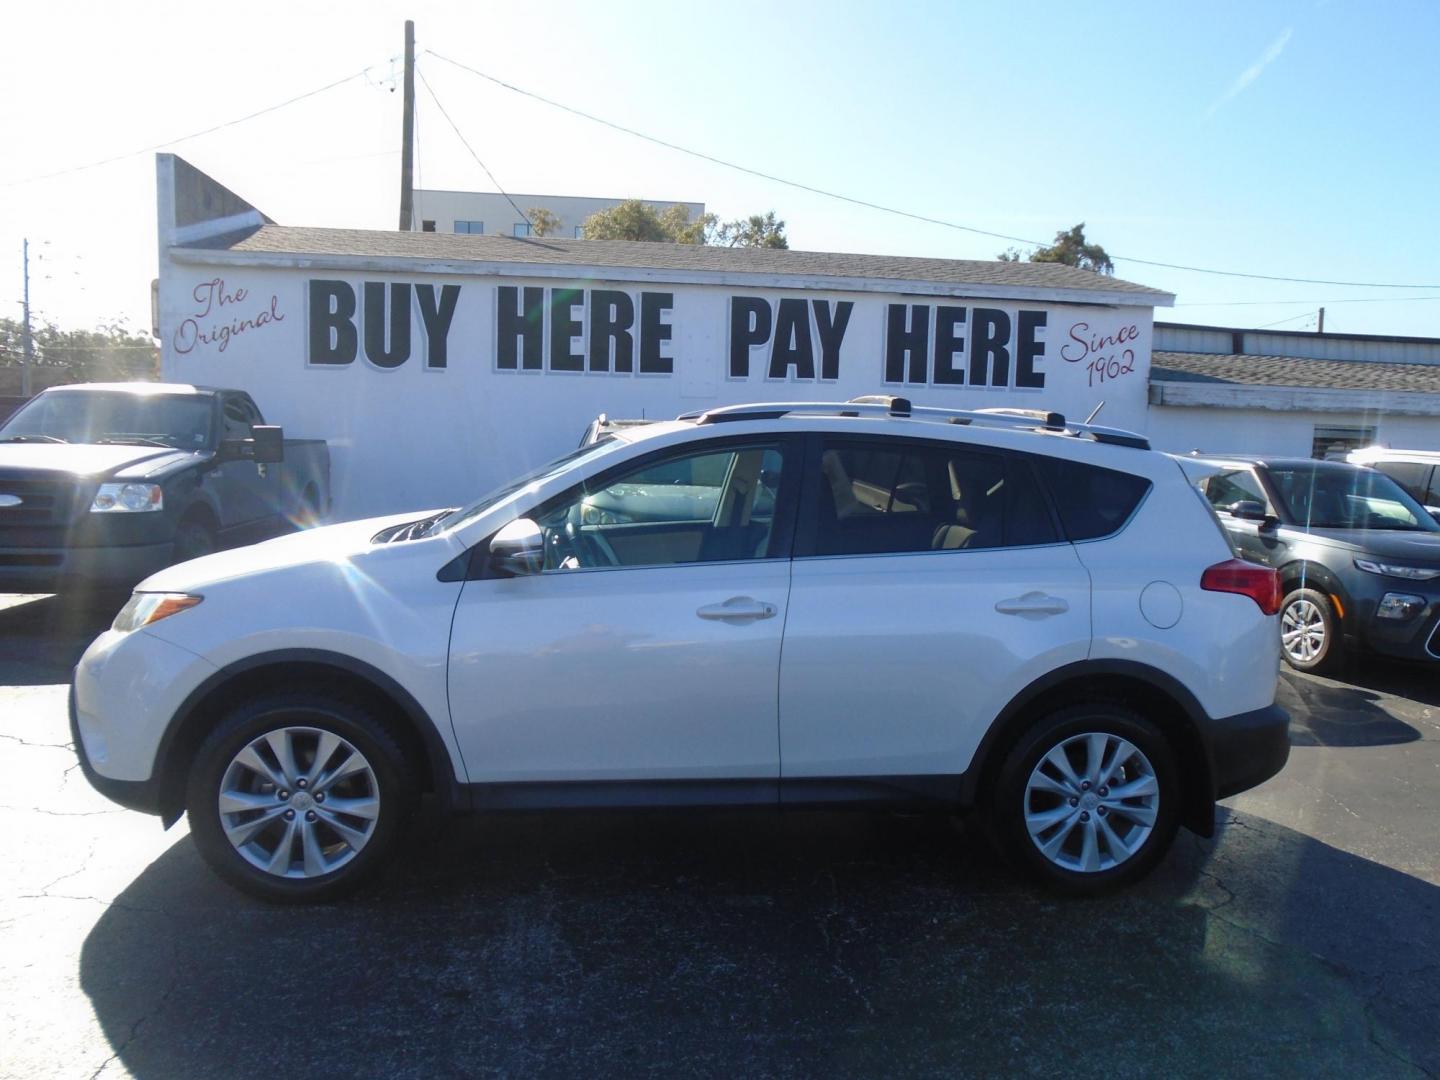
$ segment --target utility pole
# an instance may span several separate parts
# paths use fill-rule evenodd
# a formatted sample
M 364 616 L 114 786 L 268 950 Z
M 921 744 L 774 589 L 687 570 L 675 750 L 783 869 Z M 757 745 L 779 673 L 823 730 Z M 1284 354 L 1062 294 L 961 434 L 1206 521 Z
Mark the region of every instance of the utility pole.
M 1324 334 L 1325 311 L 1325 307 L 1320 307 L 1318 313 L 1318 319 L 1317 334 Z
M 31 371 L 33 356 L 33 342 L 31 328 L 29 293 L 28 238 L 24 238 L 22 250 L 23 272 L 23 359 L 21 392 L 23 397 L 27 398 L 31 397 Z
M 400 231 L 410 231 L 413 225 L 413 157 L 415 81 L 414 76 L 414 22 L 408 19 L 405 23 L 405 58 L 404 62 L 402 152 L 399 227 Z

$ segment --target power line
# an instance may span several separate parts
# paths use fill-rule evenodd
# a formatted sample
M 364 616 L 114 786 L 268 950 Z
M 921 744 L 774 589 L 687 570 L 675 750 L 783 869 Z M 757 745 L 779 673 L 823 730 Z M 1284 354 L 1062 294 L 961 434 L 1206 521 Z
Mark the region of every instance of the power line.
M 440 112 L 467 150 L 485 173 L 498 192 L 503 195 L 522 220 L 533 227 L 533 222 L 515 203 L 473 148 L 448 113 L 417 64 L 416 74 Z
M 369 69 L 367 68 L 286 100 L 240 117 L 223 122 L 202 130 L 111 157 L 41 175 L 0 183 L 0 188 L 8 188 L 54 178 L 92 169 L 171 146 L 222 130 L 279 110 L 365 76 Z
M 1041 241 L 1004 234 L 904 210 L 817 187 L 733 162 L 659 138 L 519 87 L 427 48 L 425 53 L 512 92 L 587 120 L 665 148 L 762 179 L 831 199 L 917 221 L 996 239 L 1036 246 L 1045 246 Z M 1204 268 L 1111 254 L 1113 260 L 1172 270 L 1246 279 L 1350 287 L 1419 289 L 1440 288 L 1437 284 L 1355 282 L 1270 275 Z
M 1196 302 L 1176 303 L 1173 307 L 1214 306 L 1255 306 L 1300 304 L 1328 306 L 1334 304 L 1366 302 L 1375 302 L 1392 303 L 1440 300 L 1440 294 L 1431 296 L 1350 298 L 1325 300 L 1309 299 L 1236 301 L 1218 302 Z

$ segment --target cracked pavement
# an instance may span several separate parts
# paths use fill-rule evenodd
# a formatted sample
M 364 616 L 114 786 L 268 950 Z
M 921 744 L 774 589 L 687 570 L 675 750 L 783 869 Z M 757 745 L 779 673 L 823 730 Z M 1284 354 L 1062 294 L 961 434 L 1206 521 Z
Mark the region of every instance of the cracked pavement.
M 1343 681 L 1284 675 L 1280 695 L 1294 720 L 1292 761 L 1278 778 L 1223 805 L 1215 840 L 1183 833 L 1159 872 L 1133 892 L 1097 901 L 1059 901 L 1020 884 L 975 841 L 947 820 L 886 814 L 788 813 L 525 815 L 460 819 L 416 840 L 379 884 L 349 904 L 309 909 L 270 908 L 236 895 L 206 872 L 183 830 L 111 806 L 88 788 L 67 745 L 64 680 L 83 646 L 109 619 L 107 605 L 0 596 L 0 961 L 0 1077 L 207 1077 L 304 1071 L 370 1076 L 572 1075 L 959 1076 L 1065 1075 L 1098 1063 L 1111 1076 L 1440 1075 L 1440 843 L 1440 686 L 1433 671 L 1367 663 Z

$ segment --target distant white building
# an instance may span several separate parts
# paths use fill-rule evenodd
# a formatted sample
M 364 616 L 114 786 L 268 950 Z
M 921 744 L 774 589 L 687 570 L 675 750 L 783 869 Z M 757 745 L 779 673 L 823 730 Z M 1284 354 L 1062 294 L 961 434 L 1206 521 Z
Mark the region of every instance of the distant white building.
M 548 195 L 500 193 L 418 189 L 414 191 L 413 231 L 518 237 L 531 236 L 531 226 L 517 209 L 527 216 L 534 208 L 542 208 L 557 216 L 560 223 L 555 236 L 570 239 L 582 239 L 582 223 L 594 213 L 620 205 L 625 199 Z M 658 212 L 678 204 L 686 208 L 692 221 L 705 213 L 705 203 L 647 199 L 641 201 Z

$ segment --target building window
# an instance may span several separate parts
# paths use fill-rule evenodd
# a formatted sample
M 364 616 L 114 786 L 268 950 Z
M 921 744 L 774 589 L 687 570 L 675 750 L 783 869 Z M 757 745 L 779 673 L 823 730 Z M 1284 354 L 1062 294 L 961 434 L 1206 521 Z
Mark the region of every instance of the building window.
M 583 239 L 583 226 L 579 225 L 575 225 L 573 230 L 575 239 Z
M 421 231 L 426 232 L 436 232 L 436 223 L 434 220 L 426 219 L 421 222 Z
M 1349 451 L 1373 445 L 1376 439 L 1376 429 L 1372 426 L 1325 426 L 1317 425 L 1314 429 L 1312 444 L 1312 457 L 1321 460 L 1342 460 Z
M 526 222 L 516 223 L 513 228 L 513 236 L 518 237 L 528 237 L 532 235 L 533 227 L 530 223 Z
M 484 225 L 483 221 L 471 220 L 454 220 L 454 233 L 459 234 L 484 235 Z

